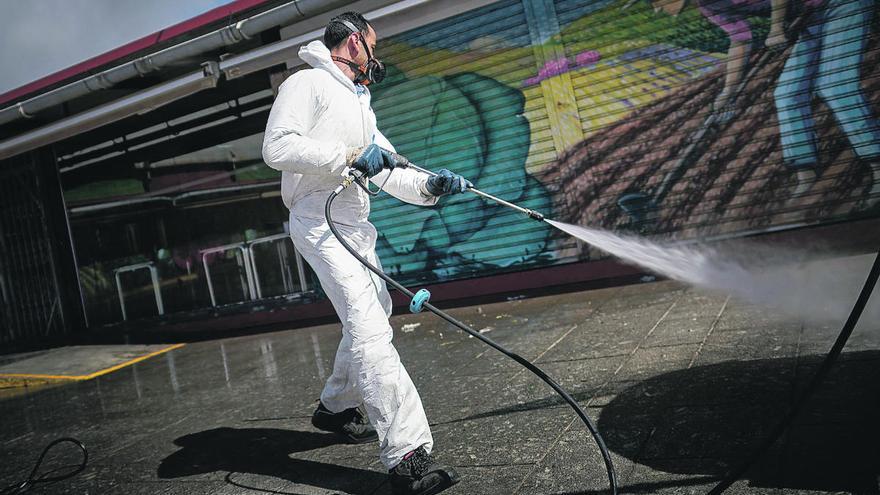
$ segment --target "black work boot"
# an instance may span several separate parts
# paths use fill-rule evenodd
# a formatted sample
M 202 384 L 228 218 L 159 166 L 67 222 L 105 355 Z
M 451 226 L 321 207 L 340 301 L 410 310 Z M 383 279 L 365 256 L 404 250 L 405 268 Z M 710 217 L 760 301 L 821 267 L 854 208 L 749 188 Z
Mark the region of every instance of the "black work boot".
M 392 490 L 392 495 L 433 495 L 439 493 L 459 482 L 459 476 L 455 470 L 437 463 L 431 455 L 427 453 L 423 447 L 419 448 L 407 454 L 399 464 L 389 471 Z
M 319 400 L 319 404 L 312 417 L 312 422 L 313 426 L 321 430 L 337 433 L 343 437 L 348 443 L 357 444 L 367 443 L 378 440 L 378 435 L 366 417 L 359 408 L 351 408 L 339 413 L 331 413 Z

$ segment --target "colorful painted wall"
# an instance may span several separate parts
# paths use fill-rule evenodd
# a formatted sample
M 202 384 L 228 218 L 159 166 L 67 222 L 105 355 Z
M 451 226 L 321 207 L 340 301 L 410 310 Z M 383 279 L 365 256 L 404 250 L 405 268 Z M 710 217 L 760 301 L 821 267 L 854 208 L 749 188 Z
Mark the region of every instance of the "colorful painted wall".
M 880 130 L 877 123 L 880 76 L 874 1 L 864 0 L 827 0 L 824 4 L 791 2 L 781 16 L 771 16 L 770 0 L 734 1 L 542 0 L 503 1 L 381 41 L 378 54 L 391 65 L 387 81 L 374 88 L 374 105 L 381 131 L 413 162 L 432 169 L 449 168 L 470 178 L 480 189 L 562 221 L 678 238 L 733 235 L 877 215 L 880 192 Z M 600 255 L 536 222 L 470 194 L 446 199 L 437 209 L 408 206 L 386 195 L 374 203 L 371 219 L 381 233 L 379 253 L 387 270 L 410 279 L 442 279 L 467 277 L 593 258 Z
M 737 235 L 877 216 L 880 190 L 880 133 L 877 126 L 880 80 L 876 6 L 873 0 L 792 1 L 774 24 L 769 0 L 504 0 L 379 41 L 378 55 L 390 65 L 387 80 L 371 89 L 380 128 L 401 153 L 425 168 L 449 168 L 470 178 L 479 189 L 561 221 L 664 237 L 687 238 Z M 131 319 L 151 318 L 158 313 L 149 271 L 125 272 L 116 283 L 115 271 L 124 266 L 154 263 L 169 313 L 200 310 L 217 305 L 250 304 L 246 267 L 234 249 L 201 258 L 203 250 L 281 235 L 287 214 L 278 196 L 279 174 L 261 162 L 261 131 L 274 96 L 267 85 L 174 121 L 178 126 L 210 115 L 220 121 L 241 104 L 255 112 L 260 124 L 200 142 L 208 147 L 151 162 L 147 168 L 129 167 L 132 173 L 66 186 L 65 193 L 80 264 L 80 279 L 91 325 L 121 321 L 121 290 Z M 386 270 L 408 285 L 471 278 L 595 259 L 603 255 L 541 223 L 473 195 L 450 196 L 433 208 L 412 207 L 384 194 L 374 200 L 371 218 L 380 233 L 377 250 Z M 316 287 L 305 269 L 301 275 L 283 237 L 275 244 L 262 244 L 256 260 L 263 298 Z M 144 139 L 140 129 L 130 139 Z

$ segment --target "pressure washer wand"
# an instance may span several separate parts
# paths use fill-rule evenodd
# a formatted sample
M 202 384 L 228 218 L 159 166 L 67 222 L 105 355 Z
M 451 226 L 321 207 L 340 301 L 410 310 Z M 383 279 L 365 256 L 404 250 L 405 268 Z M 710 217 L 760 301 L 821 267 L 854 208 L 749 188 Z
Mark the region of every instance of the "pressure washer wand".
M 468 187 L 468 191 L 490 200 L 499 204 L 523 213 L 536 220 L 542 221 L 546 218 L 540 213 L 530 209 L 524 208 L 484 192 L 477 189 L 472 186 Z M 401 162 L 405 162 L 404 167 L 412 168 L 419 171 L 434 176 L 438 175 L 435 172 L 418 166 L 410 162 L 401 156 L 397 155 Z

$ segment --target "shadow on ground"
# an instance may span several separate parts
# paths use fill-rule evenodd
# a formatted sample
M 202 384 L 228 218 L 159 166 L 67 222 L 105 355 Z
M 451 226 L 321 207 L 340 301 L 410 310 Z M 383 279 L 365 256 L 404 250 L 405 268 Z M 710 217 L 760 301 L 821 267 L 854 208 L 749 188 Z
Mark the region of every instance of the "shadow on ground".
M 260 492 L 277 493 L 291 493 L 270 489 L 248 486 L 243 482 L 235 480 L 234 473 L 246 473 L 277 478 L 295 483 L 358 495 L 365 495 L 375 492 L 377 487 L 386 481 L 387 476 L 378 472 L 291 458 L 290 454 L 323 448 L 340 442 L 335 435 L 329 434 L 265 428 L 217 428 L 179 437 L 173 442 L 182 448 L 162 460 L 157 470 L 158 477 L 162 479 L 177 478 L 215 472 L 229 472 L 225 479 L 228 483 Z
M 796 362 L 795 358 L 745 361 L 731 361 L 663 374 L 635 384 L 621 391 L 602 411 L 598 426 L 612 450 L 639 463 L 664 472 L 722 477 L 726 472 L 752 456 L 753 451 L 788 410 L 796 394 L 800 394 L 824 356 L 809 356 Z M 880 471 L 878 414 L 880 407 L 880 351 L 867 351 L 844 355 L 771 453 L 758 462 L 746 476 L 751 487 L 878 493 L 877 478 Z
M 652 470 L 679 475 L 693 475 L 692 479 L 652 481 L 620 479 L 622 493 L 647 493 L 667 487 L 683 487 L 719 480 L 731 469 L 752 456 L 753 451 L 787 412 L 796 394 L 800 394 L 825 356 L 725 362 L 661 374 L 622 388 L 601 411 L 598 428 L 610 450 Z M 750 486 L 765 489 L 777 488 L 877 494 L 880 471 L 880 350 L 844 354 L 781 440 L 744 476 Z M 548 398 L 484 413 L 457 420 L 464 421 L 562 405 L 561 399 Z M 594 391 L 574 392 L 574 397 L 582 403 L 594 396 Z

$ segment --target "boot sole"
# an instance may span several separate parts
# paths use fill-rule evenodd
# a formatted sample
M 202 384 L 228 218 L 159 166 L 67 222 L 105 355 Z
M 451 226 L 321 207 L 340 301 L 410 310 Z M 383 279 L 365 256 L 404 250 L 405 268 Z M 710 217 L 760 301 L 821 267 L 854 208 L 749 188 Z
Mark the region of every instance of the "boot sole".
M 435 495 L 451 487 L 460 481 L 460 477 L 454 469 L 450 468 L 447 470 L 442 471 L 443 482 L 411 495 Z

